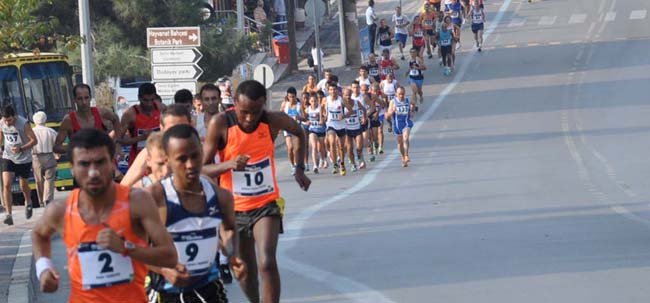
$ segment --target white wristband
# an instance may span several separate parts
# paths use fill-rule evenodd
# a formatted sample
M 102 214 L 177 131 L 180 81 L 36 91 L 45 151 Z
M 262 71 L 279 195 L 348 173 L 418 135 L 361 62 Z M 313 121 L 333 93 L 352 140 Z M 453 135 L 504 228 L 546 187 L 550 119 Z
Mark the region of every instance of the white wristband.
M 53 264 L 49 258 L 45 257 L 41 257 L 36 261 L 35 266 L 36 275 L 40 282 L 40 280 L 41 274 L 45 271 L 54 267 Z

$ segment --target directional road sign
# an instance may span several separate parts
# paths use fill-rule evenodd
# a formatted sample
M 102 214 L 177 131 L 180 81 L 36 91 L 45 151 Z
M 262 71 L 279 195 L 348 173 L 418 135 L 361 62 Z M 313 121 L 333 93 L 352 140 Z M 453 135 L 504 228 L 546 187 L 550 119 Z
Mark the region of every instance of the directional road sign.
M 155 83 L 157 81 L 174 80 L 196 80 L 202 75 L 203 71 L 198 65 L 194 64 L 185 64 L 183 65 L 152 65 L 152 79 Z
M 253 74 L 253 79 L 261 83 L 268 89 L 273 85 L 274 79 L 275 81 L 274 76 L 272 68 L 268 65 L 264 64 L 261 64 L 255 67 Z
M 158 94 L 162 96 L 173 96 L 179 90 L 183 89 L 187 89 L 193 93 L 191 94 L 196 94 L 196 81 L 178 81 L 176 82 L 156 82 L 155 85 Z
M 200 27 L 162 27 L 158 28 L 147 28 L 147 48 L 164 47 L 196 47 L 201 46 L 201 40 Z
M 202 54 L 195 48 L 178 49 L 158 48 L 152 48 L 151 51 L 152 64 L 175 64 L 196 63 L 202 58 Z

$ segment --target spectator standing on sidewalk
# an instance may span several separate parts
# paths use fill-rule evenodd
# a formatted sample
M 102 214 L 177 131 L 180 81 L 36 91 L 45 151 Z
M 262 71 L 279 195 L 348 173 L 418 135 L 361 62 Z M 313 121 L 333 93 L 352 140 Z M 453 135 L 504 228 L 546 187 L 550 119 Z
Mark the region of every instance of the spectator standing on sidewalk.
M 47 120 L 47 116 L 44 112 L 40 111 L 33 114 L 33 120 L 36 126 L 32 129 L 37 139 L 37 143 L 32 150 L 32 164 L 38 197 L 40 206 L 43 207 L 53 201 L 57 162 L 53 152 L 53 148 L 57 134 L 57 132 L 51 128 L 45 126 Z
M 368 3 L 368 7 L 365 14 L 366 16 L 366 23 L 368 26 L 369 31 L 368 33 L 369 35 L 370 53 L 374 53 L 374 49 L 377 33 L 377 23 L 376 25 L 377 17 L 374 11 L 374 0 L 369 0 Z

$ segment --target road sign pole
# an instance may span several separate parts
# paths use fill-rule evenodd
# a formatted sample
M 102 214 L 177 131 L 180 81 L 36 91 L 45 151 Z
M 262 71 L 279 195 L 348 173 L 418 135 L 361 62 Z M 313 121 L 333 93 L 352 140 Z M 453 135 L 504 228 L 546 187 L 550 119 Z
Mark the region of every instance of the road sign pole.
M 82 76 L 83 82 L 91 87 L 91 90 L 94 90 L 94 81 L 93 62 L 91 48 L 92 38 L 90 32 L 90 25 L 89 0 L 78 0 L 79 13 L 80 31 L 80 35 L 84 40 L 82 43 L 81 51 L 82 71 Z

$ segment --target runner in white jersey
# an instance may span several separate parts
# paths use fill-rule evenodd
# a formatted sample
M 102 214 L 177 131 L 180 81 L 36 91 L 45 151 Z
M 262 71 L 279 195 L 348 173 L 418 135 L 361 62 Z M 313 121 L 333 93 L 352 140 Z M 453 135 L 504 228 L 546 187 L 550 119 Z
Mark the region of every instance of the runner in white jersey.
M 329 94 L 326 98 L 325 106 L 322 108 L 323 114 L 326 118 L 326 131 L 331 160 L 333 164 L 332 174 L 339 173 L 339 166 L 340 168 L 340 173 L 343 177 L 346 174 L 343 145 L 345 141 L 346 131 L 346 123 L 343 108 L 343 101 L 338 92 L 338 84 L 334 82 L 328 82 Z
M 397 88 L 399 85 L 398 81 L 394 79 L 394 75 L 392 73 L 387 75 L 386 79 L 382 80 L 380 84 L 380 87 L 385 98 L 385 104 L 389 104 L 390 100 L 392 100 L 396 93 Z M 392 131 L 392 123 L 386 118 L 388 126 L 388 132 L 391 133 Z
M 363 149 L 366 143 L 363 134 L 368 128 L 368 122 L 365 105 L 366 103 L 365 96 L 360 94 L 360 88 L 358 83 L 355 80 L 350 88 L 351 94 L 350 98 L 353 104 L 352 109 L 348 109 L 347 111 L 353 110 L 356 111 L 356 118 L 354 114 L 347 119 L 347 140 L 348 156 L 353 164 L 358 163 L 360 169 L 366 168 L 366 165 L 363 153 Z M 357 151 L 356 161 L 354 161 L 354 150 Z M 356 128 L 358 123 L 358 135 Z M 353 151 L 353 144 L 356 147 Z M 348 103 L 344 98 L 344 103 Z M 353 166 L 353 171 L 356 170 Z
M 403 49 L 405 47 L 408 36 L 409 35 L 408 26 L 410 23 L 408 17 L 402 14 L 400 5 L 395 8 L 395 13 L 392 17 L 392 22 L 395 26 L 395 38 L 398 43 L 399 48 L 401 56 L 401 60 L 405 60 Z
M 304 110 L 307 116 L 309 143 L 312 154 L 313 168 L 313 173 L 318 174 L 320 169 L 327 167 L 325 166 L 327 155 L 327 151 L 325 145 L 325 136 L 326 130 L 324 122 L 325 120 L 322 114 L 321 105 L 317 94 L 310 94 L 308 98 L 309 106 Z
M 374 79 L 369 76 L 369 71 L 367 66 L 361 66 L 359 69 L 359 77 L 355 80 L 359 82 L 359 84 L 365 84 L 369 86 L 371 86 L 370 85 Z
M 474 35 L 477 50 L 480 52 L 482 51 L 483 37 L 485 18 L 484 10 L 481 6 L 477 0 L 473 0 L 472 3 L 472 8 L 470 13 L 471 15 L 472 23 L 471 28 Z

